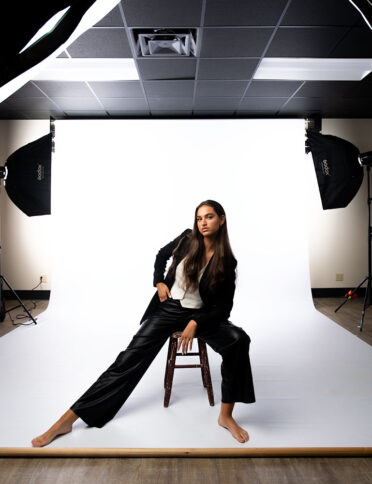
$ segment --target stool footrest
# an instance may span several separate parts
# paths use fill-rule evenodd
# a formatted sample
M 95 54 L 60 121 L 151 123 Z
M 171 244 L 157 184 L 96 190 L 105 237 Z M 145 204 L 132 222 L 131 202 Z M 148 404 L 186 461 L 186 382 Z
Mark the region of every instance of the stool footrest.
M 174 368 L 200 368 L 203 366 L 199 364 L 191 364 L 189 365 L 175 365 Z
M 200 353 L 196 352 L 190 352 L 185 354 L 185 355 L 179 352 L 177 352 L 176 355 L 179 356 L 199 356 Z

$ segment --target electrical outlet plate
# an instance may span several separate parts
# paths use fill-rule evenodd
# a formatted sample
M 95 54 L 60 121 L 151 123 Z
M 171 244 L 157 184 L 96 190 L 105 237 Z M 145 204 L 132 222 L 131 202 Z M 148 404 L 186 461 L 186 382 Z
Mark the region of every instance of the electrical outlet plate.
M 342 273 L 336 273 L 336 281 L 343 281 L 344 279 L 344 274 Z
M 47 275 L 41 275 L 40 278 L 41 283 L 47 283 Z

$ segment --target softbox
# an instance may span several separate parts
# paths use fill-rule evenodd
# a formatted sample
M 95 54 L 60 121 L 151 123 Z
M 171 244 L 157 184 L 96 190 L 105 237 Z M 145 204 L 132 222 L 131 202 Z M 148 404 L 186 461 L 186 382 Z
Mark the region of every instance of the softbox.
M 323 209 L 343 208 L 347 206 L 357 193 L 363 180 L 363 168 L 359 160 L 359 151 L 352 143 L 332 135 L 323 135 L 315 131 L 308 130 L 307 135 L 307 141 L 308 151 L 311 151 L 317 178 Z
M 52 141 L 52 133 L 48 134 L 20 148 L 11 155 L 7 160 L 5 166 L 7 170 L 7 174 L 5 187 L 8 195 L 15 205 L 28 216 L 47 215 L 51 213 L 51 163 Z

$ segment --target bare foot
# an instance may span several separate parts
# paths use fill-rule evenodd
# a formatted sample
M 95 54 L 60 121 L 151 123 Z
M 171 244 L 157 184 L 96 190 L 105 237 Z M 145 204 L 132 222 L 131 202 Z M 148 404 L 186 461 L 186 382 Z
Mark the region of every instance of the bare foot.
M 43 434 L 31 440 L 33 447 L 42 447 L 49 444 L 51 442 L 59 435 L 65 434 L 71 432 L 73 422 L 79 418 L 72 410 L 68 410 L 52 427 Z
M 218 424 L 223 427 L 227 429 L 231 432 L 232 436 L 241 443 L 246 443 L 249 439 L 249 437 L 248 432 L 238 425 L 236 421 L 234 420 L 232 416 L 221 416 L 221 414 L 218 418 Z

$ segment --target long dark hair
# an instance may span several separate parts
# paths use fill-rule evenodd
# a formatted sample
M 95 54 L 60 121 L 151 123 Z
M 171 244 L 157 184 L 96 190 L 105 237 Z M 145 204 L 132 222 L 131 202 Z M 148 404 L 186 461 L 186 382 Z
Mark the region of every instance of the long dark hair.
M 198 209 L 202 206 L 207 206 L 212 207 L 219 217 L 225 214 L 225 221 L 220 227 L 215 240 L 214 254 L 209 266 L 208 283 L 211 291 L 213 292 L 218 282 L 224 279 L 225 272 L 227 265 L 234 258 L 229 239 L 225 212 L 221 204 L 213 200 L 205 200 L 198 205 L 195 210 L 193 230 L 186 237 L 187 241 L 181 240 L 177 247 L 173 251 L 173 260 L 169 270 L 170 273 L 175 272 L 176 266 L 180 261 L 177 256 L 182 244 L 187 242 L 187 250 L 183 274 L 186 285 L 185 289 L 194 289 L 198 288 L 199 282 L 199 273 L 203 265 L 203 256 L 205 249 L 203 235 L 199 232 L 197 224 L 197 215 Z

